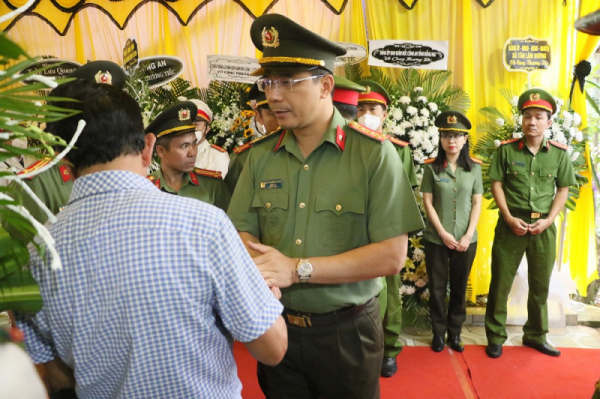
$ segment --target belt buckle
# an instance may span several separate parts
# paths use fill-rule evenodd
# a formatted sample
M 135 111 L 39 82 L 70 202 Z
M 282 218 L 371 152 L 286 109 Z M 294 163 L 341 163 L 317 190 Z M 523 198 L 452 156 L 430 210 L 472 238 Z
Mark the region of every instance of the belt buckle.
M 286 314 L 286 316 L 289 322 L 294 325 L 300 327 L 304 327 L 304 328 L 308 326 L 312 327 L 311 320 L 310 322 L 310 317 L 305 315 L 301 316 L 295 316 L 290 314 Z
M 539 212 L 532 212 L 530 217 L 535 219 L 536 218 L 540 219 L 542 214 Z

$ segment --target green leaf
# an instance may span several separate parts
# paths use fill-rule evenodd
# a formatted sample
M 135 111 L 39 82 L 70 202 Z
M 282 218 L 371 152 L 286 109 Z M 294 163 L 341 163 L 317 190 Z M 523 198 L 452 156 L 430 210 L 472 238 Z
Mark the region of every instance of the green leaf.
M 23 56 L 28 58 L 28 56 L 24 50 L 14 42 L 7 37 L 7 32 L 0 33 L 0 56 L 2 59 L 6 58 L 10 59 L 15 60 Z

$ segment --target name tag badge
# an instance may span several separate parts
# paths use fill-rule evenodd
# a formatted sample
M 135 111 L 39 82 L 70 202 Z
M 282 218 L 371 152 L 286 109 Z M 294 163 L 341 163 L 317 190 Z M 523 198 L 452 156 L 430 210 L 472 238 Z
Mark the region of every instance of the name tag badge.
M 262 181 L 260 184 L 260 188 L 263 189 L 278 189 L 283 187 L 282 179 L 276 179 L 272 180 Z
M 514 161 L 511 164 L 514 166 L 524 167 L 526 166 L 524 162 Z
M 435 180 L 437 181 L 435 182 L 448 183 L 451 181 L 447 178 L 442 177 L 437 177 Z

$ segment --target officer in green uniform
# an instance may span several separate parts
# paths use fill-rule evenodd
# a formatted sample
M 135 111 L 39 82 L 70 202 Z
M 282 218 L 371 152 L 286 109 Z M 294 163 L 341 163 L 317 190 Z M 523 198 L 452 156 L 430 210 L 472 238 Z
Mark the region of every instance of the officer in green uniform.
M 340 76 L 334 76 L 334 80 L 335 86 L 333 96 L 333 104 L 344 118 L 350 121 L 354 121 L 357 117 L 359 93 L 365 92 L 366 88 L 352 81 Z
M 488 340 L 486 352 L 492 359 L 502 355 L 502 345 L 507 338 L 505 326 L 507 314 L 507 299 L 516 273 L 524 253 L 527 257 L 529 281 L 528 319 L 523 328 L 523 344 L 550 356 L 559 356 L 560 352 L 545 341 L 548 330 L 547 303 L 550 278 L 556 257 L 556 230 L 554 220 L 564 206 L 568 196 L 569 186 L 576 184 L 571 161 L 564 145 L 544 138 L 544 133 L 552 124 L 551 115 L 556 112 L 556 105 L 552 96 L 542 89 L 534 88 L 523 93 L 519 98 L 518 107 L 522 114 L 523 138 L 506 141 L 496 150 L 488 174 L 492 182 L 492 192 L 501 213 L 496 227 L 492 253 L 492 274 L 485 319 L 486 333 Z
M 399 274 L 382 277 L 384 286 L 379 296 L 380 310 L 382 317 L 385 344 L 381 372 L 381 376 L 388 378 L 393 376 L 397 370 L 396 358 L 402 350 L 402 345 L 399 339 L 402 328 L 402 301 L 399 294 L 399 288 L 401 284 L 401 278 Z M 382 134 L 384 120 L 387 116 L 387 107 L 391 100 L 385 88 L 378 83 L 370 80 L 363 80 L 358 83 L 364 86 L 366 90 L 358 95 L 358 122 Z M 407 143 L 391 136 L 386 136 L 394 145 L 403 165 L 412 187 L 416 187 L 418 183 L 414 167 L 412 153 Z
M 48 208 L 53 214 L 57 214 L 67 205 L 71 191 L 73 180 L 66 166 L 58 164 L 49 169 L 24 181 Z M 98 83 L 109 84 L 123 88 L 125 81 L 125 73 L 119 65 L 109 61 L 92 61 L 76 69 L 67 77 L 82 79 Z M 29 195 L 16 183 L 12 183 L 12 186 L 21 198 L 23 206 L 31 213 L 33 217 L 41 223 L 45 223 L 48 219 L 47 215 Z M 19 173 L 25 174 L 43 167 L 48 164 L 51 160 L 42 160 L 35 163 L 28 168 Z M 62 150 L 58 147 L 57 151 Z
M 211 171 L 194 167 L 198 150 L 193 119 L 197 113 L 197 109 L 194 103 L 190 101 L 183 101 L 172 105 L 163 110 L 145 130 L 147 134 L 152 133 L 157 136 L 155 150 L 161 160 L 161 168 L 152 173 L 148 178 L 162 191 L 200 200 L 216 206 L 226 211 L 230 200 L 230 195 L 219 171 Z
M 407 253 L 407 232 L 423 228 L 423 222 L 406 176 L 396 172 L 403 167 L 390 142 L 358 124 L 346 121 L 333 106 L 331 92 L 335 88 L 332 73 L 335 57 L 346 53 L 344 48 L 319 36 L 281 15 L 269 14 L 257 18 L 251 28 L 251 37 L 256 47 L 264 53 L 260 63 L 258 86 L 264 91 L 282 129 L 252 147 L 236 188 L 228 213 L 269 286 L 281 290 L 285 319 L 288 324 L 288 352 L 280 365 L 272 367 L 258 364 L 259 383 L 268 398 L 379 398 L 379 376 L 383 345 L 378 303 L 375 298 L 381 290 L 381 275 L 397 274 Z
M 250 88 L 249 99 L 255 101 L 255 123 L 258 128 L 262 127 L 260 136 L 255 132 L 256 139 L 235 148 L 230 158 L 229 169 L 225 178 L 225 182 L 230 192 L 233 193 L 238 180 L 247 158 L 250 148 L 260 140 L 277 130 L 279 126 L 277 120 L 271 111 L 267 102 L 265 93 L 258 90 L 257 84 L 255 84 Z

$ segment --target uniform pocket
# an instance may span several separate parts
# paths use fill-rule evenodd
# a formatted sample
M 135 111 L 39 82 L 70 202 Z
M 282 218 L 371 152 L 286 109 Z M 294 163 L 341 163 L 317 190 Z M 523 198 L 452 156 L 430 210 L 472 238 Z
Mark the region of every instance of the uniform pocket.
M 328 250 L 334 253 L 346 251 L 357 247 L 361 241 L 361 237 L 365 237 L 367 225 L 366 220 L 366 197 L 364 194 L 352 193 L 324 193 L 316 195 L 315 210 L 315 216 L 319 227 L 318 230 L 315 244 L 318 248 Z
M 287 190 L 277 189 L 263 190 L 255 192 L 252 202 L 252 207 L 256 209 L 259 216 L 260 224 L 261 242 L 266 245 L 276 247 L 281 240 L 285 224 L 288 214 L 289 194 Z
M 529 177 L 525 168 L 516 166 L 508 166 L 506 173 L 506 180 L 510 181 L 513 185 L 518 186 L 529 186 Z

